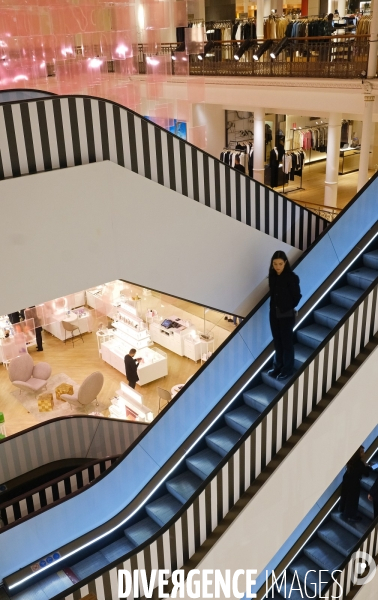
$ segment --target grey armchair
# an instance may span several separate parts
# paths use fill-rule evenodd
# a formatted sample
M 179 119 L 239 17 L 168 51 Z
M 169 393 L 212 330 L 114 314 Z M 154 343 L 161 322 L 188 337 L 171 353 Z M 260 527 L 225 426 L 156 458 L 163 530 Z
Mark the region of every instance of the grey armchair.
M 77 393 L 73 395 L 65 394 L 61 394 L 61 399 L 78 408 L 83 407 L 95 401 L 97 406 L 98 404 L 97 397 L 103 387 L 104 377 L 102 373 L 98 372 L 94 372 L 85 379 L 81 385 Z
M 51 374 L 51 366 L 45 362 L 41 362 L 34 365 L 33 360 L 29 354 L 24 354 L 12 359 L 9 364 L 8 373 L 10 381 L 17 387 L 22 391 L 31 392 L 37 394 L 42 388 L 46 386 L 48 380 Z

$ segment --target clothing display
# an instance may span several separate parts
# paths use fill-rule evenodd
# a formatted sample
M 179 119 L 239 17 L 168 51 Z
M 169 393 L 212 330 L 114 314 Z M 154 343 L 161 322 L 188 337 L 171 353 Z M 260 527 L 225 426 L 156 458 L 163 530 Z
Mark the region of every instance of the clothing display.
M 299 129 L 295 129 L 293 133 L 293 146 L 308 150 L 312 149 L 321 152 L 326 152 L 327 148 L 328 136 L 328 125 L 320 125 L 322 126 L 310 127 L 306 127 Z
M 293 181 L 295 176 L 302 177 L 302 170 L 305 163 L 306 157 L 306 153 L 300 149 L 286 152 L 282 157 L 283 171 Z
M 370 35 L 370 30 L 372 18 L 372 15 L 363 15 L 359 20 L 357 25 L 356 34 L 359 35 Z
M 264 20 L 264 39 L 282 39 L 285 35 L 288 26 L 291 21 L 291 17 L 285 16 L 281 16 L 271 15 Z
M 240 162 L 240 164 L 243 168 L 245 173 L 252 177 L 253 177 L 253 145 L 251 142 L 247 143 L 242 143 L 238 142 L 235 149 L 236 150 L 226 149 L 220 154 L 220 160 L 224 163 L 234 168 L 235 168 L 235 159 L 238 155 Z
M 299 18 L 288 23 L 285 33 L 285 37 L 316 37 L 330 35 L 329 30 L 329 23 L 327 19 L 315 18 Z

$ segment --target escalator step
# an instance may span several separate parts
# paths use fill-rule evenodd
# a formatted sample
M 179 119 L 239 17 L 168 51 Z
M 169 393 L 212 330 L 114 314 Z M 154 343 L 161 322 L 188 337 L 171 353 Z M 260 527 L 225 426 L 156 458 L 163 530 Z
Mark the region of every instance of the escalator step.
M 376 472 L 375 472 L 366 477 L 363 477 L 361 480 L 361 485 L 365 490 L 369 492 L 370 489 L 375 482 L 377 478 Z
M 76 576 L 81 580 L 86 577 L 91 575 L 103 567 L 108 566 L 109 562 L 101 552 L 97 552 L 87 557 L 81 561 L 70 567 Z
M 329 328 L 317 324 L 313 324 L 296 331 L 297 340 L 302 344 L 314 349 L 318 347 L 331 331 Z
M 363 255 L 363 262 L 364 266 L 373 269 L 378 270 L 378 250 L 374 250 Z
M 350 532 L 360 538 L 364 535 L 371 524 L 371 520 L 364 516 L 363 516 L 362 520 L 354 523 L 346 521 L 342 516 L 340 512 L 334 510 L 331 514 L 332 520 L 339 524 L 342 528 L 343 527 Z
M 166 482 L 166 487 L 170 494 L 183 504 L 193 495 L 200 486 L 202 484 L 202 480 L 192 472 L 188 470 L 183 473 Z
M 349 555 L 359 539 L 358 537 L 337 523 L 330 519 L 329 521 L 320 527 L 317 533 L 319 538 L 323 540 L 339 552 L 345 557 L 349 556 Z
M 135 545 L 124 537 L 120 539 L 107 546 L 100 551 L 104 556 L 109 563 L 125 555 L 129 552 L 135 549 Z
M 158 524 L 149 517 L 147 517 L 123 531 L 127 539 L 131 541 L 135 546 L 138 546 L 147 540 L 155 534 L 160 528 Z
M 349 309 L 355 304 L 363 293 L 362 289 L 352 286 L 348 285 L 331 291 L 330 297 L 333 304 Z
M 208 446 L 208 447 L 219 454 L 223 457 L 233 448 L 240 438 L 241 434 L 233 429 L 227 426 L 204 437 Z
M 279 391 L 284 387 L 291 377 L 291 376 L 282 380 L 282 379 L 279 380 L 270 376 L 267 371 L 261 373 L 262 380 L 264 384 L 275 389 Z M 299 364 L 298 367 L 300 366 Z
M 378 277 L 378 273 L 375 269 L 371 269 L 364 267 L 353 271 L 347 274 L 347 278 L 348 284 L 359 288 L 364 290 L 368 288 L 373 281 Z
M 277 395 L 277 390 L 271 387 L 264 384 L 261 384 L 243 393 L 243 400 L 247 405 L 261 413 L 265 410 Z
M 313 353 L 313 349 L 308 346 L 298 343 L 297 342 L 294 346 L 295 360 L 296 361 L 303 364 L 311 355 Z
M 314 319 L 317 324 L 333 329 L 347 312 L 347 309 L 334 304 L 330 304 L 314 311 Z
M 312 590 L 313 597 L 316 597 L 318 594 L 319 578 L 318 573 L 319 569 L 317 565 L 310 559 L 306 556 L 302 555 L 291 564 L 289 568 L 290 572 L 293 574 L 296 572 L 300 581 L 304 584 L 305 580 L 307 583 L 307 587 Z M 331 580 L 331 576 L 325 573 L 322 573 L 322 579 L 321 577 L 323 583 L 322 588 Z
M 373 502 L 370 502 L 368 499 L 366 490 L 362 490 L 360 494 L 359 502 L 359 506 L 358 508 L 359 512 L 366 516 L 368 519 L 373 520 L 374 514 L 373 506 Z
M 327 570 L 331 572 L 337 569 L 342 563 L 344 559 L 343 555 L 321 539 L 315 538 L 314 540 L 308 543 L 304 549 L 304 554 L 316 564 L 322 570 Z
M 209 447 L 196 454 L 186 459 L 186 464 L 189 470 L 199 477 L 204 480 L 209 476 L 223 458 L 220 455 L 213 451 Z
M 242 434 L 244 434 L 249 428 L 258 418 L 260 415 L 260 413 L 246 405 L 243 405 L 231 411 L 225 415 L 225 420 L 228 426 L 233 429 Z
M 184 504 L 180 502 L 169 493 L 156 500 L 146 506 L 146 511 L 149 516 L 161 527 L 168 523 L 181 508 Z

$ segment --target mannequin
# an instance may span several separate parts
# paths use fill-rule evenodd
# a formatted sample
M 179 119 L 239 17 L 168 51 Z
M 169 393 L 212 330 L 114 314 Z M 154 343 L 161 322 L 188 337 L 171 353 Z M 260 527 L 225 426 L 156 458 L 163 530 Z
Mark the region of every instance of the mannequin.
M 284 147 L 280 144 L 273 148 L 270 153 L 270 161 L 271 175 L 270 186 L 273 188 L 278 186 L 278 181 L 279 165 L 285 152 Z

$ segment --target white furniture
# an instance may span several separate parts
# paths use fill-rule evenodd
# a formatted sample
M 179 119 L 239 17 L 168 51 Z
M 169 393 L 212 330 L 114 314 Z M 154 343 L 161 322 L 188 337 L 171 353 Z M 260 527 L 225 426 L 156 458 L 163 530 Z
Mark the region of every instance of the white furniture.
M 153 420 L 153 414 L 148 407 L 144 406 L 142 402 L 142 396 L 123 382 L 121 382 L 120 389 L 116 392 L 116 396 L 112 400 L 111 406 L 109 408 L 109 416 L 115 418 L 129 420 L 134 420 L 150 422 Z
M 183 388 L 185 384 L 177 384 L 171 388 L 171 396 L 172 398 Z
M 168 375 L 168 367 L 167 356 L 162 350 L 155 348 L 144 348 L 137 351 L 135 358 L 143 357 L 143 361 L 138 368 L 138 374 L 139 378 L 138 385 L 142 386 L 155 380 Z M 133 346 L 124 342 L 115 336 L 113 340 L 103 343 L 101 347 L 101 353 L 103 360 L 125 375 L 125 370 L 124 357 Z
M 99 330 L 96 332 L 96 336 L 98 347 L 98 351 L 100 356 L 101 356 L 102 352 L 101 348 L 103 343 L 108 341 L 113 338 L 114 334 L 114 330 L 106 328 L 107 329 Z
M 57 320 L 47 325 L 43 325 L 43 329 L 47 331 L 62 341 L 65 339 L 65 331 L 62 325 L 62 321 L 74 323 L 79 327 L 81 334 L 93 331 L 92 330 L 92 318 L 89 312 L 83 307 L 77 308 L 76 312 L 72 311 L 68 314 L 60 314 L 56 316 Z M 78 330 L 73 331 L 74 336 L 80 335 Z
M 201 338 L 201 364 L 210 358 L 214 351 L 214 338 L 213 334 L 208 334 L 208 338 L 206 339 Z
M 9 378 L 13 385 L 20 389 L 20 394 L 21 391 L 37 393 L 38 392 L 47 385 L 47 381 L 51 374 L 51 368 L 49 364 L 45 362 L 41 362 L 34 365 L 33 360 L 30 355 L 26 353 L 11 360 L 9 365 L 8 372 Z
M 160 323 L 155 322 L 150 325 L 150 332 L 152 340 L 162 346 L 181 356 L 185 356 L 185 349 L 184 345 L 186 336 L 191 332 L 196 330 L 193 325 L 187 325 L 188 322 L 180 319 L 175 316 L 172 316 L 164 321 L 170 321 L 178 323 L 179 327 L 175 328 L 166 328 Z
M 82 408 L 96 401 L 96 405 L 98 405 L 97 397 L 103 387 L 104 377 L 101 372 L 97 371 L 89 375 L 82 383 L 77 393 L 72 395 L 68 394 L 61 394 L 61 400 L 62 400 L 77 408 Z
M 184 341 L 184 355 L 192 360 L 196 362 L 201 359 L 201 355 L 202 347 L 201 340 L 198 335 L 194 335 L 190 334 L 185 336 Z

